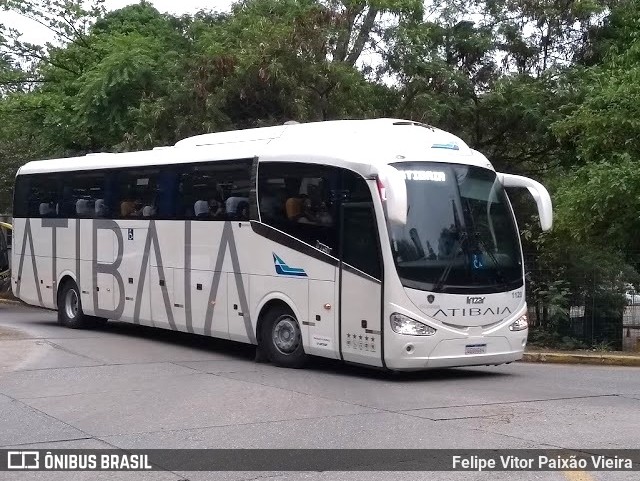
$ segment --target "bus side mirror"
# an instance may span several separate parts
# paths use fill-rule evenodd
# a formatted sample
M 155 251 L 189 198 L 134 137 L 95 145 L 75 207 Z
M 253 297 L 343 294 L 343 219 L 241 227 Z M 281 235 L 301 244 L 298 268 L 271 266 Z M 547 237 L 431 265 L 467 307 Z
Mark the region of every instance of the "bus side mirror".
M 406 185 L 404 173 L 389 165 L 383 165 L 378 168 L 377 187 L 382 202 L 386 209 L 387 218 L 390 223 L 398 225 L 405 225 L 407 221 L 407 214 L 408 206 Z
M 527 177 L 503 173 L 497 173 L 498 178 L 504 187 L 510 187 L 527 188 L 530 193 L 533 197 L 537 205 L 540 224 L 543 231 L 549 231 L 552 227 L 553 219 L 552 204 L 550 196 L 547 190 L 543 185 L 536 181 Z

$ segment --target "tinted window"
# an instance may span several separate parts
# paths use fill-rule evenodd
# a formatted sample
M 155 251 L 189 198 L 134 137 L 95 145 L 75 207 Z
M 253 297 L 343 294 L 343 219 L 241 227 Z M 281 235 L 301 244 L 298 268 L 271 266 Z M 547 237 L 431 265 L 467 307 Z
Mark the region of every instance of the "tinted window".
M 378 233 L 372 204 L 364 205 L 360 204 L 356 205 L 351 205 L 347 203 L 344 207 L 343 213 L 344 217 L 343 224 L 343 241 L 342 258 L 344 262 L 378 279 L 381 279 L 381 260 L 379 252 Z
M 179 184 L 178 188 L 181 201 L 180 215 L 184 218 L 190 219 L 229 220 L 249 220 L 249 204 L 251 160 L 238 160 L 236 161 L 220 162 L 191 166 L 182 169 L 179 178 Z
M 337 228 L 338 208 L 338 200 L 340 193 L 340 173 L 337 168 L 324 166 L 293 163 L 264 163 L 259 166 L 258 202 L 262 221 L 279 229 L 329 254 L 337 256 L 338 232 Z
M 350 171 L 345 170 L 342 175 L 343 207 L 343 236 L 342 261 L 376 278 L 381 279 L 381 259 L 378 238 L 378 232 L 370 190 L 366 181 L 360 176 Z
M 145 168 L 68 172 L 61 174 L 36 174 L 17 177 L 14 196 L 14 217 L 115 218 L 198 219 L 221 220 L 248 220 L 252 160 L 242 160 Z
M 8 247 L 7 240 L 5 237 L 5 229 L 0 227 L 0 272 L 6 271 L 9 267 Z
M 311 164 L 273 162 L 260 164 L 258 171 L 258 202 L 262 222 L 273 226 L 329 254 L 338 256 L 338 231 L 339 207 L 342 202 L 371 202 L 370 192 L 366 181 L 356 173 L 335 167 Z
M 125 218 L 152 218 L 157 216 L 157 209 L 159 189 L 159 169 L 154 168 L 152 169 L 140 169 L 124 171 L 119 173 L 119 193 L 114 198 L 118 200 L 113 208 L 116 217 Z
M 27 195 L 27 217 L 56 217 L 58 208 L 58 185 L 55 176 L 39 175 L 29 176 Z
M 13 205 L 13 216 L 19 218 L 23 218 L 28 216 L 28 200 L 29 192 L 30 176 L 18 176 L 15 183 Z
M 367 183 L 364 178 L 354 172 L 342 169 L 342 176 L 341 197 L 343 202 L 372 202 L 371 194 Z
M 81 172 L 72 174 L 63 182 L 56 209 L 59 217 L 72 217 L 85 218 L 104 217 L 108 216 L 104 198 L 105 172 Z

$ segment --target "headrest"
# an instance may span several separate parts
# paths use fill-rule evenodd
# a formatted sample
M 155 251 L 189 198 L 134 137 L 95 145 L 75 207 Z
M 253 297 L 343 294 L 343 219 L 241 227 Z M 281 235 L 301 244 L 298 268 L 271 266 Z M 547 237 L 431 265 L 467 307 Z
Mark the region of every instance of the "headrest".
M 209 206 L 207 201 L 203 200 L 199 200 L 195 202 L 194 207 L 194 212 L 196 216 L 207 215 L 209 214 Z
M 143 208 L 142 213 L 143 217 L 150 217 L 155 215 L 155 208 L 152 206 L 148 205 Z
M 48 203 L 41 203 L 39 206 L 39 214 L 42 215 L 49 215 L 53 213 L 53 210 L 52 206 Z
M 79 199 L 76 203 L 76 213 L 79 215 L 87 215 L 89 212 L 89 201 L 86 199 Z
M 97 216 L 104 216 L 106 213 L 106 206 L 104 200 L 105 199 L 97 199 L 95 202 L 95 212 Z

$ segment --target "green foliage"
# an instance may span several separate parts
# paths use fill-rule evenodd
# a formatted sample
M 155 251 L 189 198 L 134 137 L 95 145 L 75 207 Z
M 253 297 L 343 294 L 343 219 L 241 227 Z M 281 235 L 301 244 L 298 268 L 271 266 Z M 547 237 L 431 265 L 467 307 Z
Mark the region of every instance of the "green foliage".
M 640 195 L 640 171 L 637 161 L 627 153 L 622 154 L 614 153 L 608 158 L 596 163 L 592 162 L 565 175 L 558 187 L 555 198 L 556 206 L 556 224 L 558 231 L 566 235 L 573 242 L 591 242 L 610 250 L 612 249 L 632 254 L 640 251 L 640 239 L 635 234 L 640 228 Z
M 640 69 L 637 65 L 611 68 L 592 68 L 584 73 L 581 102 L 570 115 L 559 121 L 552 127 L 558 136 L 574 146 L 577 158 L 587 162 L 610 160 L 615 157 L 622 158 L 626 157 L 637 158 L 640 153 L 640 141 L 638 135 L 640 131 Z M 640 51 L 640 41 L 637 47 Z
M 588 346 L 583 342 L 575 337 L 567 336 L 563 336 L 556 331 L 554 331 L 548 327 L 531 329 L 529 337 L 528 345 L 533 347 L 551 349 L 566 350 L 570 351 L 575 350 L 584 349 Z
M 609 352 L 613 350 L 615 350 L 614 349 L 611 342 L 603 341 L 598 342 L 593 345 L 592 346 L 592 350 L 598 352 Z

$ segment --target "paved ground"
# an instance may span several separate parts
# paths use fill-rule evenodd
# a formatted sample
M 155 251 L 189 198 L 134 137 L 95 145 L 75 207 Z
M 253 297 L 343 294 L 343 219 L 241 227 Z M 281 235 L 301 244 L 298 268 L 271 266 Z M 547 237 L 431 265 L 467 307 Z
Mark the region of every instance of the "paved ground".
M 75 331 L 59 327 L 52 312 L 0 304 L 0 447 L 83 448 L 426 448 L 640 448 L 640 368 L 515 363 L 509 366 L 432 371 L 395 376 L 319 360 L 304 370 L 288 370 L 253 362 L 253 349 L 239 344 L 115 323 L 94 331 Z M 514 479 L 574 480 L 625 480 L 638 478 L 628 473 L 481 473 L 190 473 L 157 472 L 153 473 L 103 473 L 99 479 L 189 480 L 212 479 L 326 480 L 439 479 L 509 480 Z M 31 473 L 27 476 L 9 478 L 7 473 L 0 473 L 0 479 L 96 479 L 96 473 Z

